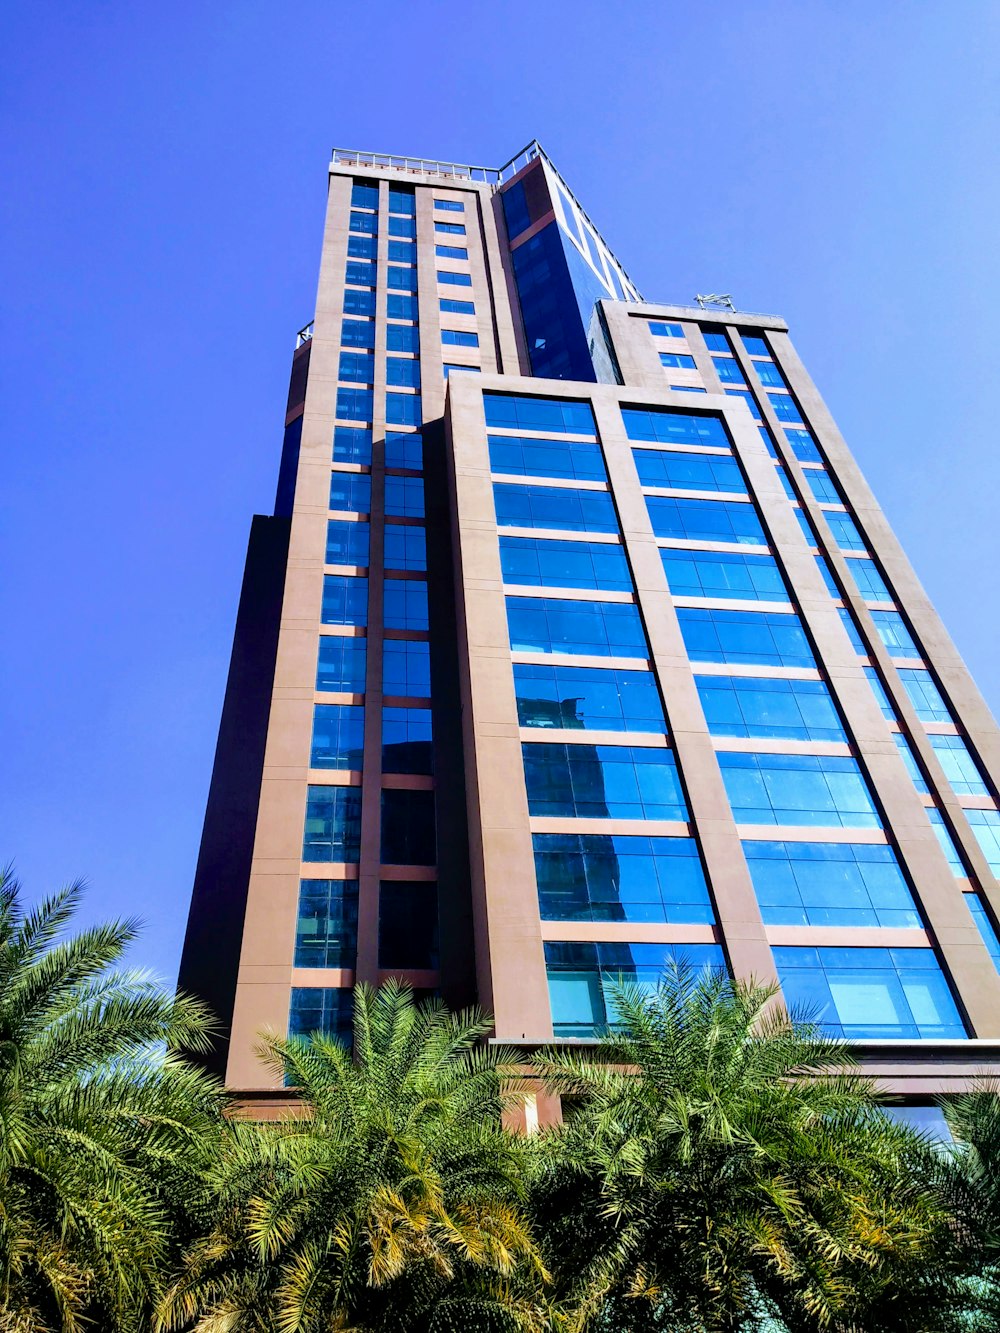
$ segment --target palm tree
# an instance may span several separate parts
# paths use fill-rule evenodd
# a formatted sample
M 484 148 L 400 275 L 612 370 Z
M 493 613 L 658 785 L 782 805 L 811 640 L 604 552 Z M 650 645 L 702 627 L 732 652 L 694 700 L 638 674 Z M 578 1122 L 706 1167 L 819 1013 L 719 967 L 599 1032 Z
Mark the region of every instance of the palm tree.
M 502 1110 L 520 1094 L 520 1077 L 510 1052 L 483 1046 L 491 1021 L 476 1010 L 451 1016 L 436 1000 L 415 1006 L 409 989 L 392 983 L 378 990 L 356 988 L 353 1053 L 331 1037 L 266 1039 L 261 1052 L 271 1069 L 296 1089 L 300 1106 L 277 1123 L 233 1123 L 213 1183 L 219 1201 L 212 1230 L 189 1250 L 184 1270 L 161 1308 L 162 1326 L 211 1333 L 315 1333 L 338 1330 L 366 1333 L 547 1329 L 543 1268 L 522 1208 L 531 1143 L 503 1129 Z
M 648 1333 L 669 1329 L 704 1333 L 759 1329 L 944 1329 L 947 1325 L 947 1283 L 934 1266 L 938 1246 L 946 1244 L 946 1215 L 926 1183 L 927 1143 L 879 1110 L 874 1087 L 855 1073 L 848 1048 L 787 1015 L 776 1003 L 776 989 L 682 967 L 665 976 L 653 994 L 622 985 L 612 997 L 617 1023 L 587 1055 L 571 1049 L 538 1056 L 536 1069 L 551 1089 L 570 1099 L 566 1124 L 545 1143 L 546 1167 L 535 1186 L 535 1215 L 555 1275 L 557 1295 L 574 1311 L 569 1327 Z M 877 1306 L 881 1317 L 872 1323 L 866 1313 Z
M 134 922 L 115 922 L 65 934 L 84 890 L 79 882 L 26 911 L 10 870 L 0 872 L 0 1329 L 5 1333 L 74 1333 L 92 1322 L 103 1329 L 130 1330 L 146 1327 L 177 1223 L 176 1199 L 198 1200 L 200 1173 L 219 1121 L 220 1093 L 213 1082 L 186 1063 L 178 1051 L 205 1048 L 210 1032 L 204 1011 L 194 1002 L 165 993 L 145 972 L 115 968 L 136 930 Z

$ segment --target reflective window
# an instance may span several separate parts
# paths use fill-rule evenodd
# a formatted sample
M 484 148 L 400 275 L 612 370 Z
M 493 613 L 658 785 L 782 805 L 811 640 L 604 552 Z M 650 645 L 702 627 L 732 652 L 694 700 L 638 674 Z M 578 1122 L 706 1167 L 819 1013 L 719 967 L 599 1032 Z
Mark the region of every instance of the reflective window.
M 772 950 L 788 1007 L 807 1011 L 828 1035 L 853 1039 L 876 1038 L 917 1039 L 961 1039 L 967 1035 L 944 976 L 931 948 L 893 949 L 867 948 L 811 948 L 785 946 Z
M 515 585 L 631 591 L 633 586 L 624 549 L 619 545 L 513 537 L 501 535 L 499 540 L 503 576 L 506 583 Z
M 327 691 L 341 693 L 363 693 L 365 689 L 367 656 L 365 639 L 351 636 L 322 635 L 319 640 L 318 664 L 316 686 L 317 691 Z
M 384 533 L 384 562 L 387 569 L 422 571 L 426 569 L 426 530 L 421 526 L 386 523 Z
M 406 320 L 416 322 L 418 318 L 418 302 L 416 296 L 406 295 L 400 292 L 389 292 L 387 296 L 387 318 L 398 320 Z
M 870 684 L 884 718 L 890 721 L 898 721 L 895 711 L 886 693 L 884 685 L 875 668 L 871 666 L 864 666 L 863 671 Z
M 928 671 L 920 668 L 900 668 L 898 673 L 919 719 L 924 722 L 948 722 L 952 720 L 947 706 Z
M 668 838 L 627 835 L 584 835 L 560 833 L 532 835 L 540 914 L 543 920 L 572 921 L 617 921 L 710 924 L 715 920 L 696 842 L 690 838 Z
M 435 255 L 440 258 L 464 260 L 468 260 L 468 250 L 464 247 L 441 244 L 435 245 Z
M 314 716 L 310 763 L 310 767 L 316 769 L 330 769 L 361 770 L 363 759 L 364 710 L 361 705 L 320 704 L 314 706 Z
M 412 189 L 389 187 L 389 212 L 410 215 L 415 214 L 415 195 Z
M 908 740 L 901 732 L 893 732 L 892 736 L 908 774 L 916 790 L 922 794 L 929 794 L 929 788 Z
M 934 808 L 928 808 L 926 812 L 930 821 L 936 837 L 954 875 L 959 878 L 967 878 L 967 872 L 950 832 L 945 823 L 940 811 Z
M 824 682 L 816 680 L 717 676 L 709 675 L 694 677 L 710 732 L 719 736 L 779 738 L 818 741 L 847 741 L 834 703 Z
M 770 357 L 771 353 L 765 339 L 761 336 L 741 333 L 741 338 L 744 347 L 748 354 L 752 356 L 761 356 Z
M 381 860 L 383 864 L 416 865 L 434 865 L 436 860 L 434 791 L 398 789 L 383 789 L 381 796 Z
M 372 235 L 349 235 L 347 254 L 351 258 L 375 261 L 376 257 L 376 238 Z
M 605 481 L 607 476 L 600 444 L 579 441 L 541 440 L 520 436 L 503 436 L 489 435 L 490 468 L 497 473 L 586 480 Z
M 855 827 L 880 827 L 880 821 L 866 783 L 856 760 L 851 757 L 718 752 L 717 756 L 736 822 L 744 824 L 808 825 Z
M 639 611 L 635 604 L 573 601 L 560 599 L 512 596 L 506 599 L 512 650 L 516 651 L 577 654 L 581 655 L 648 658 L 648 649 Z
M 405 387 L 420 388 L 420 364 L 419 359 L 390 356 L 386 358 L 386 381 L 388 385 Z
M 383 585 L 384 595 L 383 620 L 386 629 L 428 630 L 428 612 L 427 583 L 421 580 L 385 578 Z
M 344 314 L 353 314 L 367 316 L 373 316 L 375 312 L 375 292 L 371 290 L 364 290 L 346 289 L 344 293 Z
M 685 645 L 692 660 L 797 667 L 814 667 L 815 661 L 799 617 L 794 613 L 734 611 L 720 609 L 678 608 L 677 614 Z
M 921 653 L 911 636 L 908 628 L 901 615 L 895 611 L 872 610 L 871 614 L 880 638 L 891 656 L 895 658 L 920 658 Z
M 807 429 L 786 429 L 786 437 L 796 458 L 803 462 L 823 462 L 823 458 L 813 437 Z
M 928 738 L 941 764 L 947 779 L 953 790 L 960 795 L 988 795 L 989 791 L 974 759 L 964 741 L 961 737 L 952 735 L 930 735 Z
M 738 364 L 732 357 L 724 356 L 713 356 L 712 360 L 720 381 L 724 384 L 734 384 L 745 385 L 746 381 Z
M 767 396 L 779 421 L 786 422 L 801 423 L 802 419 L 794 400 L 787 394 L 768 391 Z
M 382 771 L 386 773 L 405 774 L 429 774 L 433 772 L 432 760 L 431 709 L 387 706 L 382 709 Z
M 421 398 L 419 394 L 403 394 L 391 392 L 386 392 L 386 422 L 390 425 L 400 425 L 419 426 L 421 422 Z
M 615 1021 L 612 997 L 615 987 L 623 982 L 652 992 L 668 967 L 676 962 L 698 969 L 726 970 L 722 946 L 687 944 L 674 945 L 576 942 L 546 942 L 544 946 L 554 1033 L 557 1038 L 595 1036 Z
M 438 282 L 443 285 L 463 286 L 472 287 L 472 276 L 466 273 L 442 271 L 437 271 L 437 278 Z
M 333 565 L 367 566 L 369 562 L 369 541 L 370 525 L 366 523 L 330 520 L 327 527 L 326 563 Z
M 438 885 L 433 882 L 406 882 L 393 880 L 381 882 L 379 900 L 379 967 L 386 969 L 407 969 L 436 970 L 439 964 L 437 911 L 438 905 Z
M 342 322 L 341 337 L 342 346 L 366 349 L 374 349 L 375 333 L 374 320 L 358 320 L 346 319 Z M 354 378 L 345 376 L 341 373 L 340 378 Z
M 338 426 L 334 429 L 333 462 L 366 465 L 371 465 L 372 453 L 372 434 L 370 428 Z
M 856 622 L 851 612 L 846 607 L 842 606 L 838 608 L 839 616 L 853 648 L 858 655 L 863 657 L 868 655 L 868 650 L 862 639 Z
M 369 184 L 356 180 L 353 184 L 351 202 L 352 208 L 359 208 L 377 210 L 378 206 L 378 186 L 374 184 Z
M 688 354 L 672 352 L 660 352 L 659 357 L 661 364 L 666 368 L 672 368 L 695 369 L 696 365 L 694 358 Z
M 589 491 L 513 483 L 493 483 L 498 527 L 526 527 L 610 533 L 618 533 L 618 522 L 612 497 L 607 491 Z
M 387 432 L 385 440 L 385 466 L 391 469 L 395 468 L 422 471 L 423 459 L 422 435 L 415 432 Z
M 648 321 L 649 330 L 655 336 L 675 338 L 681 338 L 685 336 L 681 324 L 672 322 L 656 321 Z
M 976 810 L 968 809 L 963 812 L 969 823 L 994 876 L 1000 879 L 1000 813 L 996 810 Z
M 720 329 L 711 329 L 702 327 L 702 332 L 707 348 L 714 352 L 731 353 L 731 348 L 726 333 Z
M 359 286 L 374 286 L 376 282 L 376 263 L 354 260 L 348 260 L 346 265 L 345 282 L 350 285 Z
M 755 362 L 755 368 L 762 384 L 768 387 L 787 387 L 783 377 L 777 366 L 770 362 Z
M 824 511 L 824 515 L 838 547 L 848 550 L 865 550 L 865 542 L 850 515 L 833 511 Z
M 964 897 L 996 970 L 1000 973 L 1000 941 L 984 904 L 978 894 L 968 892 Z
M 753 504 L 718 500 L 705 500 L 647 495 L 646 504 L 655 535 L 664 538 L 680 538 L 690 540 L 726 542 L 747 545 L 767 545 L 767 540 Z
M 360 850 L 361 788 L 313 785 L 308 787 L 303 849 L 303 861 L 310 862 L 358 863 Z
M 415 237 L 416 232 L 415 223 L 415 218 L 404 216 L 391 216 L 388 220 L 388 232 L 390 236 L 411 238 Z
M 623 407 L 621 411 L 628 438 L 632 440 L 656 442 L 668 444 L 705 445 L 727 448 L 731 446 L 720 417 L 711 415 L 693 415 L 668 409 Z
M 797 496 L 792 486 L 786 471 L 783 465 L 779 463 L 775 465 L 775 473 L 779 480 L 787 498 L 793 502 L 797 502 Z
M 455 223 L 439 221 L 435 221 L 434 226 L 435 231 L 441 233 L 466 235 L 466 226 L 462 223 Z
M 424 483 L 422 477 L 385 476 L 385 512 L 387 516 L 422 518 L 425 512 L 424 499 Z
M 350 215 L 349 228 L 351 232 L 374 235 L 377 231 L 377 216 L 372 214 L 352 211 Z
M 723 599 L 788 601 L 790 597 L 776 560 L 768 555 L 755 555 L 733 552 L 690 551 L 664 548 L 660 552 L 670 590 L 675 596 L 700 596 Z
M 325 575 L 322 600 L 321 623 L 363 626 L 367 624 L 368 582 L 367 577 L 356 577 L 341 575 Z
M 408 324 L 388 323 L 387 328 L 387 352 L 419 352 L 419 327 L 414 324 Z M 389 380 L 390 383 L 408 383 L 411 381 L 397 380 Z M 412 381 L 414 385 L 419 384 L 419 372 L 416 379 Z
M 893 601 L 892 595 L 873 560 L 865 557 L 848 560 L 847 566 L 863 598 L 870 601 Z
M 422 698 L 430 696 L 431 688 L 429 645 L 427 641 L 387 639 L 383 642 L 383 691 L 386 696 Z
M 293 987 L 291 991 L 288 1033 L 289 1037 L 304 1036 L 317 1032 L 335 1039 L 348 1047 L 352 1044 L 354 998 L 352 989 L 345 988 Z
M 724 391 L 727 396 L 738 398 L 745 402 L 754 420 L 759 422 L 761 418 L 760 410 L 752 394 L 747 390 L 743 390 L 731 388 L 725 388 Z
M 643 449 L 632 450 L 641 483 L 646 486 L 689 490 L 746 493 L 747 489 L 741 470 L 735 458 L 716 455 Z
M 440 298 L 439 303 L 441 313 L 467 314 L 471 315 L 475 314 L 474 302 L 447 298 Z
M 390 262 L 400 263 L 412 265 L 416 263 L 416 246 L 414 241 L 407 239 L 390 239 L 388 243 L 388 258 Z
M 832 572 L 829 565 L 824 556 L 816 554 L 814 558 L 825 584 L 827 590 L 830 595 L 837 600 L 841 600 L 841 591 L 836 583 Z
M 442 329 L 441 334 L 441 340 L 444 345 L 453 345 L 471 347 L 479 347 L 479 338 L 477 333 L 465 331 Z
M 765 425 L 758 423 L 758 430 L 762 441 L 769 456 L 773 459 L 778 459 L 778 454 L 770 433 Z
M 413 267 L 405 267 L 389 265 L 387 271 L 386 285 L 389 291 L 415 292 L 417 288 L 417 270 Z
M 637 731 L 665 733 L 666 723 L 658 690 L 652 673 L 648 671 L 620 669 L 538 665 L 515 663 L 513 668 L 519 723 L 524 727 L 586 729 L 612 731 Z
M 296 930 L 294 965 L 298 967 L 313 967 L 354 969 L 356 961 L 358 911 L 358 880 L 301 880 Z
M 535 398 L 488 392 L 484 394 L 484 408 L 488 427 L 590 435 L 596 435 L 596 427 L 589 403 L 558 399 Z
M 920 928 L 922 922 L 894 852 L 890 846 L 840 843 L 743 841 L 743 847 L 764 922 L 770 925 L 838 926 Z
M 546 816 L 686 821 L 687 810 L 671 750 L 618 746 L 524 742 L 522 746 L 529 811 L 531 815 Z
M 332 472 L 329 496 L 329 508 L 335 511 L 346 512 L 369 513 L 371 506 L 371 480 L 369 475 L 365 474 L 341 472 Z
M 465 206 L 464 202 L 440 199 L 434 199 L 434 209 L 444 211 L 464 211 Z
M 336 415 L 338 419 L 361 421 L 371 421 L 373 414 L 373 392 L 369 389 L 353 389 L 342 387 L 337 389 L 336 408 Z
M 815 499 L 821 504 L 843 504 L 843 500 L 831 476 L 825 469 L 810 468 L 804 470 L 804 474 Z

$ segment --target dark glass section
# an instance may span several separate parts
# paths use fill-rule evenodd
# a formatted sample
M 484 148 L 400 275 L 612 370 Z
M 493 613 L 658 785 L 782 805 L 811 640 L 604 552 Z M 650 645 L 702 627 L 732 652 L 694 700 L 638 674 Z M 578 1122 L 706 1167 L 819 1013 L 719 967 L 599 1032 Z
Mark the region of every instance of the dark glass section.
M 695 924 L 713 924 L 714 915 L 699 853 L 694 839 L 620 835 L 586 835 L 562 833 L 532 835 L 540 914 L 544 920 L 571 921 L 622 921 Z
M 386 789 L 382 791 L 381 814 L 381 859 L 383 864 L 420 865 L 434 865 L 436 856 L 434 792 L 424 790 Z
M 335 1039 L 349 1047 L 352 1043 L 352 1031 L 354 1000 L 353 992 L 346 988 L 294 987 L 291 992 L 289 1023 L 289 1036 L 306 1036 L 316 1032 Z
M 436 883 L 392 881 L 381 881 L 379 904 L 379 967 L 386 969 L 438 969 L 438 888 Z
M 358 912 L 358 880 L 301 880 L 296 935 L 294 963 L 296 967 L 342 968 L 354 969 L 356 961 Z
M 568 260 L 569 247 L 564 242 L 557 222 L 553 221 L 511 252 L 516 283 L 533 375 L 537 377 L 595 382 L 596 376 L 588 345 L 589 308 L 583 320 Z M 608 296 L 581 260 L 579 264 L 591 278 L 598 291 L 590 301 L 590 309 L 598 296 Z
M 522 744 L 529 813 L 540 816 L 684 821 L 688 815 L 672 751 L 659 748 L 545 743 Z
M 430 774 L 433 770 L 431 708 L 387 707 L 382 709 L 382 769 L 384 773 L 405 774 Z

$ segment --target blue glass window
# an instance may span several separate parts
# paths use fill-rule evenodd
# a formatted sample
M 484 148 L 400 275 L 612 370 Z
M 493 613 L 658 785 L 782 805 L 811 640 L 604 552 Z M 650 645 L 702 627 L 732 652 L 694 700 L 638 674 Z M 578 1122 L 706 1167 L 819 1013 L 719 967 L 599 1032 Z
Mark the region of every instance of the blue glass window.
M 754 363 L 759 378 L 763 385 L 768 387 L 787 388 L 784 378 L 778 368 L 771 362 L 758 362 Z
M 860 656 L 868 656 L 868 650 L 861 637 L 856 621 L 848 608 L 842 606 L 838 608 L 839 616 L 855 652 Z
M 442 344 L 470 347 L 479 347 L 478 333 L 466 331 L 443 329 L 441 333 Z
M 802 420 L 795 402 L 788 394 L 768 391 L 767 396 L 779 421 L 801 424 Z
M 417 288 L 417 271 L 415 267 L 404 267 L 389 265 L 387 271 L 387 277 L 386 286 L 389 291 L 408 292 L 415 292 Z
M 684 821 L 688 815 L 672 751 L 657 748 L 525 742 L 522 746 L 529 812 L 533 816 L 545 816 Z
M 968 892 L 964 897 L 996 970 L 1000 973 L 1000 941 L 984 904 L 978 894 Z
M 959 878 L 967 878 L 967 871 L 962 861 L 950 832 L 945 823 L 940 811 L 935 808 L 927 808 L 926 812 L 942 851 L 946 858 L 953 875 Z
M 388 244 L 388 260 L 392 263 L 400 263 L 411 265 L 416 263 L 416 246 L 414 241 L 407 239 L 389 239 Z
M 387 639 L 383 642 L 383 691 L 386 696 L 399 697 L 425 698 L 430 696 L 431 684 L 429 645 L 428 641 Z
M 359 705 L 319 704 L 314 706 L 314 717 L 310 763 L 310 768 L 323 769 L 361 770 L 363 758 L 364 708 Z
M 575 654 L 596 656 L 648 658 L 648 649 L 638 607 L 625 603 L 585 602 L 559 599 L 528 597 L 507 597 L 507 608 L 512 650 L 516 651 Z
M 375 291 L 370 289 L 364 290 L 346 289 L 344 293 L 344 313 L 365 316 L 374 316 L 375 310 Z
M 928 739 L 940 762 L 950 786 L 958 795 L 988 795 L 989 791 L 974 759 L 962 737 L 951 735 L 930 735 Z
M 767 540 L 753 504 L 733 501 L 705 500 L 646 495 L 646 504 L 655 535 L 659 537 L 693 540 L 727 542 L 744 545 L 767 545 Z
M 324 635 L 319 638 L 319 648 L 316 687 L 317 691 L 327 691 L 341 693 L 363 693 L 366 686 L 366 640 L 360 637 Z
M 375 261 L 376 257 L 376 237 L 369 235 L 349 235 L 347 253 L 350 258 Z
M 330 520 L 327 527 L 327 541 L 325 561 L 329 565 L 367 566 L 369 562 L 369 539 L 370 527 L 368 523 Z
M 815 499 L 822 504 L 843 504 L 843 500 L 832 478 L 825 468 L 812 468 L 804 470 L 804 474 Z
M 775 465 L 775 473 L 779 480 L 787 498 L 795 503 L 798 498 L 793 488 L 788 476 L 785 467 L 779 463 Z
M 385 476 L 385 512 L 387 516 L 420 518 L 424 517 L 424 483 L 421 477 Z
M 447 298 L 439 298 L 439 306 L 441 313 L 466 314 L 475 315 L 475 307 L 473 302 Z
M 349 1047 L 352 1043 L 354 998 L 352 989 L 345 988 L 292 987 L 291 992 L 288 1033 L 290 1037 L 305 1036 L 317 1032 L 332 1038 Z
M 500 536 L 500 551 L 504 582 L 515 585 L 631 591 L 633 586 L 624 549 L 618 545 Z
M 892 596 L 876 565 L 869 557 L 848 560 L 847 566 L 863 598 L 869 601 L 893 601 Z
M 422 436 L 417 432 L 387 432 L 385 440 L 385 467 L 391 469 L 404 469 L 420 471 L 423 466 L 423 455 Z
M 386 569 L 426 571 L 426 530 L 421 526 L 386 523 L 384 533 L 384 561 Z
M 388 212 L 409 215 L 415 215 L 415 195 L 412 189 L 390 187 Z
M 727 396 L 738 398 L 745 402 L 754 420 L 758 422 L 761 420 L 760 410 L 752 394 L 746 389 L 725 388 L 724 391 Z
M 324 575 L 321 620 L 323 624 L 334 624 L 364 626 L 367 622 L 368 578 L 339 575 Z
M 386 422 L 390 425 L 398 425 L 419 426 L 422 422 L 421 398 L 419 394 L 406 394 L 386 392 Z
M 434 865 L 436 860 L 434 791 L 399 789 L 383 789 L 381 796 L 381 859 L 383 864 L 418 865 Z
M 312 785 L 308 787 L 303 850 L 303 860 L 307 862 L 358 863 L 360 853 L 361 792 L 359 787 L 322 786 Z
M 811 948 L 785 946 L 773 950 L 786 1001 L 791 1008 L 804 1010 L 828 1035 L 848 1038 L 961 1039 L 967 1035 L 944 976 L 931 948 L 895 949 L 863 948 Z
M 431 709 L 388 706 L 382 709 L 382 771 L 386 773 L 405 774 L 429 774 L 433 773 L 432 756 Z
M 710 675 L 694 677 L 711 734 L 720 736 L 778 738 L 813 741 L 847 741 L 834 703 L 824 682 L 816 680 L 717 676 Z
M 369 474 L 349 473 L 336 471 L 331 474 L 329 501 L 329 509 L 344 512 L 369 513 L 371 505 L 371 480 Z
M 776 560 L 768 555 L 753 555 L 740 552 L 706 552 L 663 548 L 660 552 L 670 590 L 676 596 L 698 596 L 725 599 L 788 601 L 790 597 Z
M 358 880 L 319 880 L 305 879 L 300 881 L 300 890 L 297 919 L 294 963 L 295 967 L 313 967 L 354 969 L 356 962 L 358 912 Z
M 366 349 L 374 349 L 375 333 L 374 320 L 360 320 L 346 319 L 342 322 L 341 337 L 342 346 Z M 340 379 L 350 378 L 341 373 Z
M 463 286 L 472 287 L 472 279 L 470 274 L 464 273 L 444 271 L 437 271 L 437 278 L 438 282 L 443 285 Z
M 622 407 L 622 416 L 628 438 L 632 440 L 670 444 L 705 445 L 730 449 L 730 441 L 726 434 L 720 417 L 713 415 L 694 415 L 668 409 Z
M 920 658 L 921 654 L 910 633 L 901 615 L 895 611 L 872 610 L 871 614 L 880 638 L 891 656 L 895 658 Z
M 428 609 L 427 584 L 422 580 L 385 578 L 384 583 L 384 600 L 383 617 L 385 627 L 391 629 L 428 630 Z
M 387 319 L 403 320 L 416 322 L 418 318 L 418 302 L 416 296 L 403 294 L 402 292 L 388 292 L 387 297 Z
M 893 732 L 892 736 L 908 774 L 916 790 L 922 794 L 929 794 L 929 788 L 908 740 L 901 732 Z
M 489 435 L 490 467 L 496 473 L 586 480 L 605 481 L 607 476 L 600 445 L 581 441 L 540 440 L 521 436 L 503 436 Z
M 718 752 L 717 756 L 736 822 L 744 824 L 806 825 L 854 827 L 881 827 L 880 822 L 865 780 L 855 759 L 841 756 L 789 755 Z
M 412 324 L 389 323 L 387 327 L 387 352 L 419 352 L 419 326 Z M 419 381 L 419 369 L 416 380 L 389 380 L 390 383 L 412 384 L 417 385 Z
M 890 721 L 898 721 L 895 711 L 886 693 L 884 685 L 875 668 L 871 666 L 864 666 L 863 671 L 871 686 L 884 718 Z
M 680 963 L 697 969 L 726 970 L 722 946 L 686 944 L 679 945 L 575 942 L 546 942 L 544 946 L 554 1033 L 557 1038 L 592 1037 L 616 1021 L 611 997 L 615 987 L 622 982 L 652 991 L 671 964 Z
M 481 368 L 474 366 L 461 364 L 443 363 L 443 375 L 446 380 L 450 377 L 452 373 L 461 372 L 477 374 L 481 373 Z
M 367 287 L 374 286 L 376 281 L 376 264 L 372 262 L 349 260 L 346 265 L 345 282 L 349 285 Z
M 468 260 L 468 250 L 464 247 L 441 244 L 435 244 L 435 255 L 439 258 L 444 258 L 462 260 Z
M 758 335 L 749 335 L 745 333 L 740 334 L 745 349 L 749 355 L 770 357 L 771 353 L 764 338 Z
M 493 483 L 498 527 L 539 527 L 549 529 L 618 533 L 618 521 L 611 495 L 606 491 L 589 491 L 513 483 Z
M 739 464 L 734 457 L 709 454 L 701 454 L 641 448 L 632 450 L 641 483 L 646 486 L 703 491 L 719 491 L 735 493 L 746 493 L 747 489 Z
M 738 364 L 732 357 L 724 356 L 713 356 L 712 361 L 720 380 L 724 384 L 746 385 L 746 381 Z
M 952 722 L 950 712 L 933 679 L 927 670 L 918 668 L 900 668 L 898 673 L 919 719 L 924 722 Z
M 815 530 L 807 516 L 801 508 L 795 507 L 793 512 L 799 525 L 806 543 L 811 547 L 818 548 L 819 544 Z
M 388 220 L 388 235 L 394 237 L 414 238 L 416 233 L 415 217 L 409 216 L 391 216 Z
M 842 926 L 855 927 L 918 928 L 923 925 L 894 852 L 890 846 L 844 843 L 743 841 L 743 847 L 764 921 L 770 925 Z
M 628 835 L 583 835 L 562 833 L 532 835 L 540 915 L 543 920 L 604 922 L 611 921 L 712 924 L 714 917 L 703 869 L 695 841 L 689 838 L 669 838 Z
M 823 458 L 813 437 L 807 429 L 786 429 L 786 437 L 796 458 L 803 462 L 823 462 Z
M 447 200 L 435 198 L 434 203 L 434 208 L 438 210 L 447 211 L 464 211 L 465 206 L 464 202 L 451 200 Z
M 666 368 L 672 368 L 695 369 L 696 365 L 694 358 L 689 354 L 673 352 L 660 352 L 659 357 L 661 364 Z
M 832 598 L 840 600 L 842 595 L 840 590 L 835 580 L 829 565 L 824 556 L 817 554 L 814 558 L 828 592 Z
M 649 330 L 655 336 L 675 338 L 680 338 L 684 337 L 682 325 L 678 323 L 661 321 L 651 321 L 648 321 Z
M 610 731 L 639 731 L 665 734 L 666 723 L 655 679 L 650 671 L 603 668 L 537 665 L 515 663 L 513 668 L 519 723 L 524 727 L 586 729 Z
M 794 613 L 741 611 L 718 609 L 678 608 L 677 615 L 689 656 L 694 661 L 724 662 L 793 667 L 814 667 L 815 661 L 799 617 Z
M 338 378 L 343 381 L 370 384 L 374 381 L 374 355 L 369 352 L 342 352 L 340 356 Z
M 466 235 L 466 226 L 462 223 L 455 223 L 439 221 L 435 221 L 434 226 L 435 231 L 441 233 Z
M 726 334 L 723 330 L 711 329 L 702 327 L 702 332 L 707 348 L 714 352 L 731 353 L 731 348 Z
M 377 231 L 377 216 L 367 213 L 352 211 L 350 215 L 349 228 L 351 232 L 374 235 Z
M 850 515 L 833 511 L 825 511 L 825 517 L 838 547 L 849 550 L 865 550 L 865 542 L 856 525 Z
M 339 463 L 370 465 L 372 457 L 372 436 L 370 428 L 339 426 L 334 428 L 333 461 Z
M 378 184 L 369 184 L 359 181 L 353 181 L 351 204 L 352 208 L 359 208 L 377 210 L 378 206 Z
M 336 417 L 343 420 L 364 421 L 371 421 L 373 414 L 373 392 L 369 389 L 356 389 L 341 387 L 337 389 L 336 408 Z
M 525 397 L 489 392 L 484 394 L 484 408 L 487 427 L 570 434 L 596 435 L 596 427 L 589 403 L 568 400 Z
M 379 898 L 379 942 L 378 947 L 379 967 L 385 969 L 405 969 L 436 970 L 439 964 L 437 907 L 438 903 L 438 885 L 433 882 L 410 882 L 394 880 L 381 882 Z

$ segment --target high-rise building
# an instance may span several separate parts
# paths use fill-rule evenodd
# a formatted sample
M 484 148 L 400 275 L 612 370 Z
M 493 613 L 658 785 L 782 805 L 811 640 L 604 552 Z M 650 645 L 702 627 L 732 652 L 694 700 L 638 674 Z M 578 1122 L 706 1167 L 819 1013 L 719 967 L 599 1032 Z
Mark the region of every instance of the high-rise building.
M 780 983 L 786 1000 L 857 1043 L 867 1066 L 912 1100 L 962 1086 L 979 1069 L 1000 1064 L 1000 735 L 778 318 L 716 304 L 648 304 L 546 156 L 535 143 L 499 171 L 335 150 L 314 319 L 295 349 L 275 512 L 254 520 L 180 981 L 212 1003 L 226 1031 L 214 1058 L 230 1085 L 249 1097 L 270 1087 L 253 1049 L 260 1030 L 349 1032 L 353 984 L 399 977 L 456 1005 L 477 1000 L 495 1014 L 497 1038 L 528 1044 L 589 1037 L 608 1020 L 607 989 L 619 975 L 650 983 L 672 957 Z

